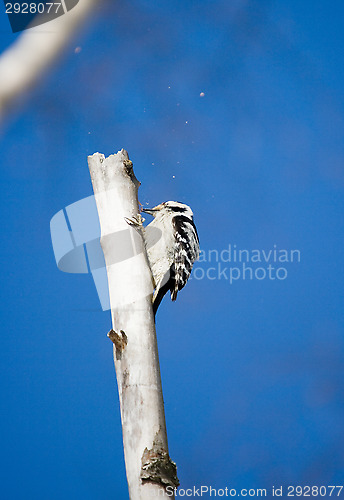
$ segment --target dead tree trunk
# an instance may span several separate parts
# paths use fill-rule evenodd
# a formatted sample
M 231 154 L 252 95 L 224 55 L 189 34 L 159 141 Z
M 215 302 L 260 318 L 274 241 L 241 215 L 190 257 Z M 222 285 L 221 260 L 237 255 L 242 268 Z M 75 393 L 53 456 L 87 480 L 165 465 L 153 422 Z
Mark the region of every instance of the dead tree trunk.
M 106 262 L 112 318 L 112 330 L 109 335 L 114 344 L 114 358 L 120 402 L 125 460 L 130 500 L 151 500 L 156 497 L 163 497 L 163 490 L 168 486 L 175 488 L 178 484 L 175 465 L 169 458 L 159 363 L 154 319 L 151 302 L 153 289 L 151 272 L 149 267 L 141 229 L 128 225 L 125 218 L 133 218 L 139 215 L 138 196 L 139 183 L 133 171 L 133 166 L 126 151 L 122 150 L 118 153 L 105 158 L 104 154 L 96 153 L 88 158 L 89 167 L 101 226 L 101 244 Z

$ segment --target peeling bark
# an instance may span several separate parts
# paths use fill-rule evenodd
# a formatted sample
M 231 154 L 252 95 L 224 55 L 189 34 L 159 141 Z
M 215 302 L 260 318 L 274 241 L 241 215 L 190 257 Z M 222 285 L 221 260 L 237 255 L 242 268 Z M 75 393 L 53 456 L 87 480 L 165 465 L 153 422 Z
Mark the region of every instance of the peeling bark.
M 160 437 L 160 431 L 155 440 L 154 440 L 152 449 L 148 450 L 146 447 L 142 456 L 141 479 L 144 483 L 146 481 L 160 484 L 166 487 L 171 485 L 174 489 L 180 485 L 177 475 L 177 468 L 175 463 L 171 459 L 163 445 L 163 441 Z

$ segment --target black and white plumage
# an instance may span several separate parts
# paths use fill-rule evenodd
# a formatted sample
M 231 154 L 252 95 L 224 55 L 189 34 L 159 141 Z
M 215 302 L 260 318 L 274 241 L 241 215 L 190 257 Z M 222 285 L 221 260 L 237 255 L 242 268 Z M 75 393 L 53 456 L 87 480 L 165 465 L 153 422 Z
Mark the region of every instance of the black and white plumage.
M 199 240 L 196 228 L 193 219 L 193 212 L 189 206 L 178 202 L 168 201 L 157 206 L 151 209 L 144 209 L 143 212 L 153 215 L 154 219 L 144 230 L 144 234 L 148 257 L 153 277 L 155 289 L 153 297 L 153 309 L 155 314 L 162 299 L 170 289 L 172 302 L 176 300 L 178 292 L 184 287 L 190 276 L 193 264 L 199 255 Z

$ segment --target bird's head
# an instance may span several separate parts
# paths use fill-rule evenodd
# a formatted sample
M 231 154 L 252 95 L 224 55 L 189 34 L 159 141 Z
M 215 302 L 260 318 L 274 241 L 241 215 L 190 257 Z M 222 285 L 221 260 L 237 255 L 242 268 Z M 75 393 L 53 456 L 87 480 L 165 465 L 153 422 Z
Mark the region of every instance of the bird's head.
M 155 218 L 160 217 L 170 216 L 171 217 L 175 216 L 180 215 L 186 216 L 192 220 L 193 216 L 193 213 L 191 209 L 188 205 L 179 202 L 171 201 L 167 201 L 156 206 L 150 209 L 143 209 L 142 211 L 151 215 Z

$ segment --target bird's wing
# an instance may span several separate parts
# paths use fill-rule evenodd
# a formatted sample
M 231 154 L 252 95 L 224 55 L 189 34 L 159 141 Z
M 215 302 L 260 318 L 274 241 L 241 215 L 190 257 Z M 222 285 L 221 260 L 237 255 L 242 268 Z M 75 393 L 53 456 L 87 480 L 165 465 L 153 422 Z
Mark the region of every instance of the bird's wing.
M 173 286 L 171 286 L 171 300 L 176 300 L 178 291 L 182 289 L 188 280 L 192 270 L 193 264 L 199 255 L 199 240 L 196 228 L 193 222 L 190 218 L 180 215 L 173 218 L 175 241 L 174 263 L 171 272 L 171 277 L 173 282 Z

